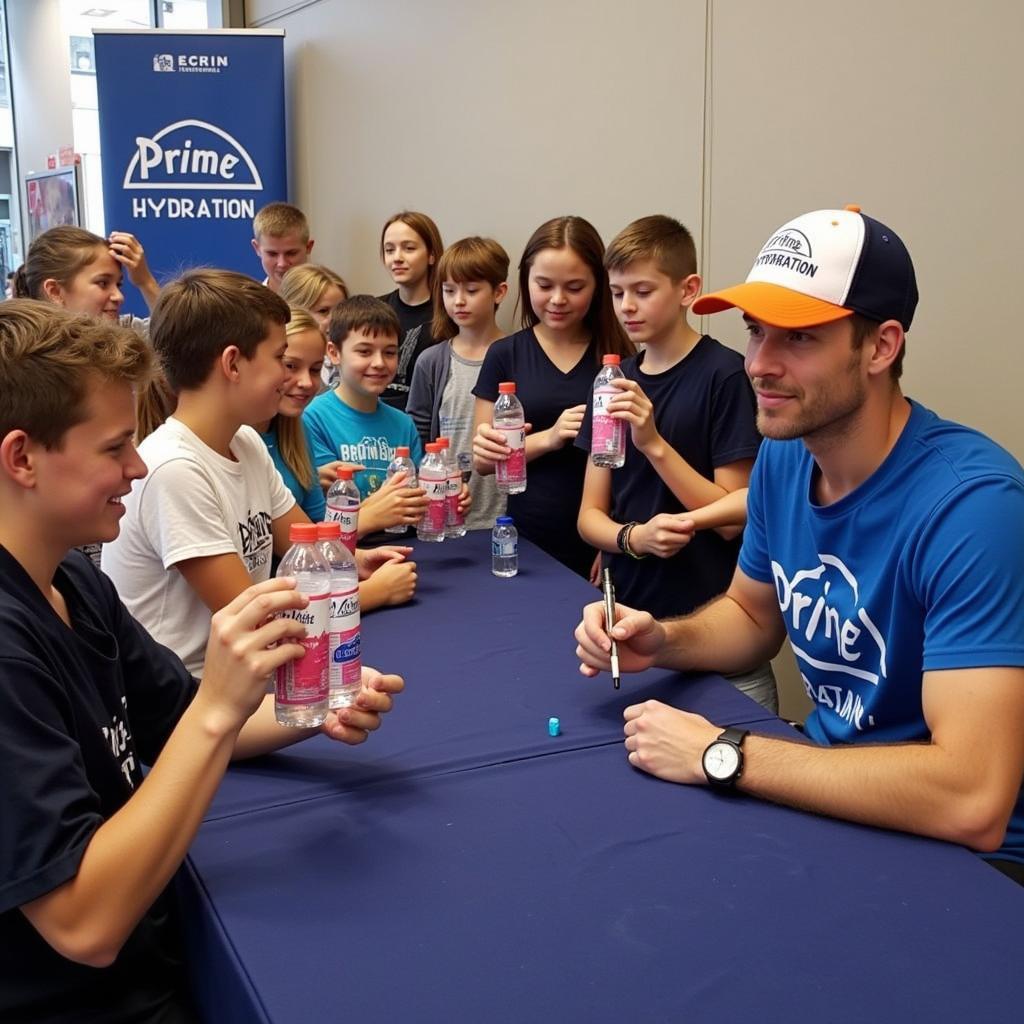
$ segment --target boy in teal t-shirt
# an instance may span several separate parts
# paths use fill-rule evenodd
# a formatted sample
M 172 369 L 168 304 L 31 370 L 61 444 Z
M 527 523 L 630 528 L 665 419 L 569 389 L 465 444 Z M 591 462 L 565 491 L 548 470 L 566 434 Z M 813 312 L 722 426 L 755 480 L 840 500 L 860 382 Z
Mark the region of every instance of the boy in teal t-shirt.
M 380 396 L 397 373 L 399 325 L 396 315 L 384 302 L 360 294 L 342 302 L 333 310 L 328 326 L 328 352 L 340 375 L 337 387 L 313 400 L 303 415 L 315 463 L 322 471 L 336 462 L 362 465 L 354 478 L 364 501 L 385 483 L 387 467 L 398 446 L 408 446 L 414 463 L 418 465 L 424 453 L 413 420 L 405 413 L 380 401 Z M 417 518 L 424 509 L 417 508 Z

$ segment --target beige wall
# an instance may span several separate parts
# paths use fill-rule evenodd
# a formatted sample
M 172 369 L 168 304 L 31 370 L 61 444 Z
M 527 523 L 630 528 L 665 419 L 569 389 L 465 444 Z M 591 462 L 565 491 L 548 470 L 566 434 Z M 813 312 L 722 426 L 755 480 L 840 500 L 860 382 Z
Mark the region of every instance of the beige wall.
M 854 202 L 901 233 L 917 265 L 922 304 L 909 339 L 906 391 L 945 414 L 977 426 L 1024 459 L 1024 422 L 1018 409 L 1016 269 L 1022 221 L 1018 182 L 1024 154 L 1017 47 L 1024 36 L 1024 6 L 1012 0 L 987 0 L 970 8 L 956 0 L 863 0 L 853 7 L 833 0 L 634 0 L 524 0 L 518 3 L 452 0 L 248 0 L 249 25 L 284 27 L 290 69 L 293 194 L 312 216 L 320 255 L 363 289 L 383 290 L 390 284 L 375 259 L 379 227 L 386 214 L 402 206 L 424 209 L 436 218 L 447 241 L 472 232 L 494 234 L 516 259 L 528 233 L 548 216 L 574 211 L 590 218 L 607 238 L 634 216 L 656 211 L 675 214 L 701 235 L 705 278 L 711 288 L 742 280 L 761 242 L 775 226 L 804 210 Z M 784 711 L 797 716 L 805 705 L 790 656 L 785 657 Z M 705 321 L 723 341 L 742 347 L 738 317 L 728 314 Z

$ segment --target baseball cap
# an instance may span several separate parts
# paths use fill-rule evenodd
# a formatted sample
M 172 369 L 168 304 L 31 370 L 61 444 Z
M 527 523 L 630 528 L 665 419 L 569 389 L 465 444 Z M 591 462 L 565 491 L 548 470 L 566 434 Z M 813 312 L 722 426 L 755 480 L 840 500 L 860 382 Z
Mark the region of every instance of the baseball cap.
M 901 239 L 882 223 L 863 214 L 855 204 L 840 210 L 819 210 L 801 215 L 776 230 L 760 250 L 745 283 L 698 297 L 692 307 L 696 314 L 716 313 L 735 306 L 756 319 L 777 327 L 798 328 L 832 322 L 857 313 L 877 322 L 895 319 L 908 331 L 919 299 L 912 259 Z

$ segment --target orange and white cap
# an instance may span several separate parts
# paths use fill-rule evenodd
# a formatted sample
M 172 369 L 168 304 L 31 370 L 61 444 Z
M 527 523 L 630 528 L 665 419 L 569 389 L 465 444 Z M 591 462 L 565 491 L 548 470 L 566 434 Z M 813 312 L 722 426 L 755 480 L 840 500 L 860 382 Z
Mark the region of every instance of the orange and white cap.
M 840 210 L 819 210 L 799 216 L 776 230 L 760 250 L 745 283 L 699 297 L 691 307 L 698 314 L 713 313 L 735 307 L 762 322 L 781 328 L 801 328 L 832 322 L 857 313 L 877 322 L 895 319 L 908 331 L 919 299 L 911 257 L 901 239 L 885 225 L 861 213 L 856 205 Z

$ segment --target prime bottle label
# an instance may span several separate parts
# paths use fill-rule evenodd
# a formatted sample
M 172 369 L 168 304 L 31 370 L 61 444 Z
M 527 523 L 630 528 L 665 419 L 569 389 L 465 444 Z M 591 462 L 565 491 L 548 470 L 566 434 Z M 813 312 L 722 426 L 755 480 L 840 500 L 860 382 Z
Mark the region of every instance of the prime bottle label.
M 306 705 L 319 703 L 327 699 L 329 687 L 328 663 L 329 659 L 329 628 L 330 594 L 326 592 L 318 595 L 309 595 L 309 603 L 305 609 L 294 609 L 281 615 L 298 620 L 306 628 L 306 636 L 296 641 L 305 648 L 305 655 L 278 668 L 276 675 L 276 701 L 283 705 Z
M 330 605 L 330 689 L 332 694 L 351 689 L 361 684 L 361 665 L 360 614 L 358 590 L 332 594 Z
M 522 425 L 518 427 L 499 427 L 505 437 L 505 443 L 511 450 L 507 460 L 497 463 L 496 474 L 500 481 L 518 481 L 524 479 L 526 471 L 525 429 Z
M 446 477 L 438 479 L 424 477 L 421 472 L 420 481 L 421 487 L 425 490 L 428 501 L 428 506 L 424 516 L 425 524 L 431 532 L 444 532 L 447 520 L 447 497 L 448 481 Z
M 615 396 L 621 393 L 618 389 L 611 387 L 602 387 L 594 390 L 592 408 L 592 452 L 613 454 L 621 451 L 624 443 L 624 433 L 625 425 L 623 421 L 614 419 L 607 411 L 607 406 Z

